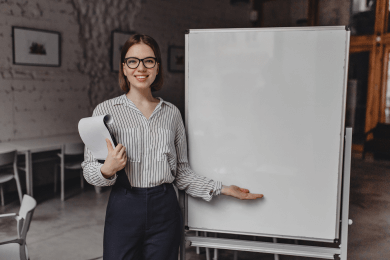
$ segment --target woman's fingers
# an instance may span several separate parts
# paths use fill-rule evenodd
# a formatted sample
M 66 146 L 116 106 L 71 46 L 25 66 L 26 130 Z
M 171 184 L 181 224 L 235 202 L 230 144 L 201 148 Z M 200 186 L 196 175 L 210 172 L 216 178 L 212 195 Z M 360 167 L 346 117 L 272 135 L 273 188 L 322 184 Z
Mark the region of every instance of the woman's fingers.
M 126 149 L 122 144 L 118 144 L 114 149 L 109 139 L 107 137 L 106 140 L 108 150 L 108 154 L 104 164 L 101 169 L 101 172 L 109 177 L 113 175 L 116 172 L 124 168 L 125 167 L 127 162 Z
M 244 188 L 240 188 L 241 191 L 245 193 L 249 193 L 249 190 Z
M 263 196 L 263 194 L 258 194 L 246 193 L 249 195 L 244 199 L 253 199 L 262 198 Z
M 247 193 L 249 193 L 249 190 L 244 188 L 241 188 L 237 186 L 233 185 L 231 185 L 234 189 L 240 192 Z
M 110 152 L 114 150 L 114 149 L 109 139 L 107 138 L 105 139 L 106 141 L 108 152 Z
M 258 194 L 246 193 L 241 193 L 239 194 L 238 194 L 237 198 L 241 199 L 242 200 L 251 200 L 261 198 L 264 196 L 262 194 Z
M 118 153 L 117 157 L 121 166 L 119 167 L 123 168 L 126 164 L 127 162 L 126 153 L 126 148 L 123 146 L 122 146 Z
M 261 198 L 263 197 L 263 194 L 257 194 L 249 193 L 249 190 L 244 188 L 241 188 L 237 186 L 233 185 L 230 186 L 236 191 L 236 196 L 234 197 L 241 199 L 241 200 L 245 200 Z
M 118 153 L 118 157 L 120 158 L 124 158 L 123 157 L 126 152 L 125 153 L 126 149 L 124 146 L 122 146 L 119 151 Z
M 118 155 L 120 152 L 122 148 L 123 148 L 125 147 L 121 144 L 119 144 L 115 147 L 115 151 L 114 149 L 116 155 Z

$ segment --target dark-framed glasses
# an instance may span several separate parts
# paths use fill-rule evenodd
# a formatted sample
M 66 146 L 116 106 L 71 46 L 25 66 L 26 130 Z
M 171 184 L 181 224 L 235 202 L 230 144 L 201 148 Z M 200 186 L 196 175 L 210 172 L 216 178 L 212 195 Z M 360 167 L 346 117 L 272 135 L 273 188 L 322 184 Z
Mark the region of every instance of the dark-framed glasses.
M 129 58 L 125 58 L 124 63 L 131 69 L 135 69 L 139 66 L 140 62 L 142 62 L 144 67 L 149 69 L 154 68 L 157 62 L 157 59 L 154 57 L 147 57 L 143 59 L 141 59 L 134 57 L 127 57 Z

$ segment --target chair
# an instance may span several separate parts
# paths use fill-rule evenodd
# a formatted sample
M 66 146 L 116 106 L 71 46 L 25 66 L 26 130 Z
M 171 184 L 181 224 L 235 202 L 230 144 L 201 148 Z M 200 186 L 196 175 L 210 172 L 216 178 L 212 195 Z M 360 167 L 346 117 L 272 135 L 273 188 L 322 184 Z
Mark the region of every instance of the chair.
M 27 233 L 29 229 L 33 214 L 35 208 L 37 204 L 35 199 L 28 195 L 24 195 L 19 212 L 19 214 L 13 213 L 5 214 L 1 214 L 0 218 L 12 217 L 16 220 L 17 224 L 17 236 L 1 241 L 0 242 L 0 259 L 4 259 L 11 260 L 15 259 L 20 260 L 28 260 L 28 252 L 26 243 L 26 239 Z
M 20 203 L 22 203 L 22 191 L 21 187 L 18 173 L 17 160 L 17 152 L 18 151 L 14 150 L 12 151 L 0 153 L 0 187 L 1 201 L 1 205 L 4 206 L 5 205 L 4 200 L 4 195 L 3 188 L 2 184 L 9 181 L 13 179 L 15 179 Z
M 57 172 L 58 166 L 61 166 L 61 201 L 65 201 L 64 183 L 65 179 L 64 178 L 65 173 L 65 169 L 74 170 L 80 170 L 81 187 L 83 190 L 84 186 L 84 179 L 81 164 L 83 160 L 84 148 L 84 143 L 71 143 L 69 144 L 65 144 L 62 146 L 61 153 L 57 155 L 61 158 L 61 164 L 55 164 L 54 181 L 54 192 L 58 191 L 57 190 L 57 177 L 58 173 Z

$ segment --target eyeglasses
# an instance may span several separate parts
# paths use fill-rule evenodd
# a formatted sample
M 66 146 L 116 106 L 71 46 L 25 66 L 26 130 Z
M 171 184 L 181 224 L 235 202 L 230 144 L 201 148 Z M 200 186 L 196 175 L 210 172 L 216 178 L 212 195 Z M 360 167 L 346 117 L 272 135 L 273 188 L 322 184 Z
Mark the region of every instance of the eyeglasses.
M 129 58 L 125 58 L 124 63 L 131 69 L 135 69 L 139 66 L 140 62 L 142 62 L 144 66 L 144 67 L 149 69 L 154 68 L 157 62 L 157 59 L 154 57 L 147 57 L 143 59 L 139 59 L 135 57 L 127 57 Z

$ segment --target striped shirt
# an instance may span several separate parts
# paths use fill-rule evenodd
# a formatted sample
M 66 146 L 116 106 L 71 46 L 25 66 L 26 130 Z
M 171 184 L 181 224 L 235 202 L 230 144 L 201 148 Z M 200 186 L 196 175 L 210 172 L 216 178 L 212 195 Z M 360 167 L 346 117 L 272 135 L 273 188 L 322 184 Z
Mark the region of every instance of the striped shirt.
M 207 201 L 211 200 L 213 196 L 220 194 L 222 187 L 222 183 L 218 181 L 214 181 L 203 176 L 195 174 L 191 169 L 188 161 L 187 152 L 187 144 L 185 130 L 180 112 L 174 105 L 161 99 L 149 119 L 147 119 L 131 100 L 124 95 L 108 100 L 99 104 L 93 112 L 93 116 L 109 114 L 113 117 L 113 123 L 108 125 L 109 130 L 119 143 L 126 147 L 127 158 L 127 163 L 125 167 L 125 171 L 130 183 L 134 187 L 152 187 L 160 185 L 164 183 L 174 183 L 177 188 L 194 197 L 199 197 Z M 103 177 L 100 169 L 103 164 L 99 163 L 87 147 L 85 149 L 84 160 L 82 164 L 84 176 L 88 183 L 97 186 L 112 186 L 116 181 L 116 173 L 110 180 Z

